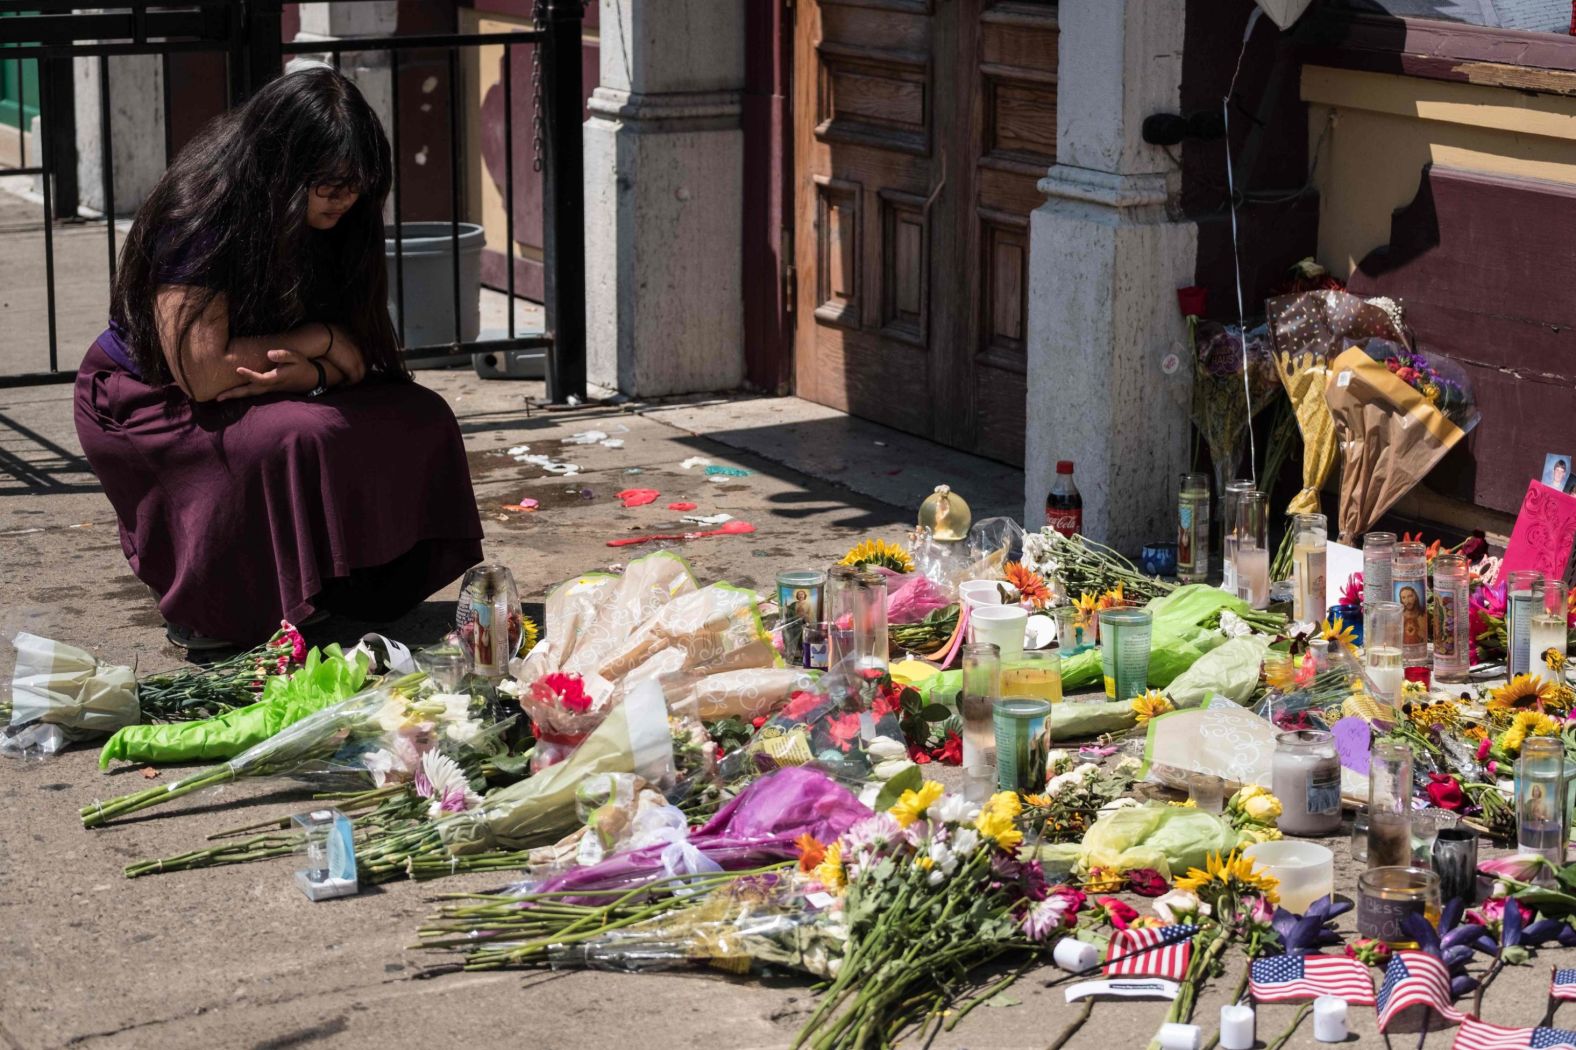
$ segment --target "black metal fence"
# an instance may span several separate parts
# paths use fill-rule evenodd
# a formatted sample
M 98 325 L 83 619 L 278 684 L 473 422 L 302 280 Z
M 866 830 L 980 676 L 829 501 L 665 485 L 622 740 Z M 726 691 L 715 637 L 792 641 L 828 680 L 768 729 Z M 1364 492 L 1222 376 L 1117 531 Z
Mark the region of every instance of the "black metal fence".
M 109 63 L 111 56 L 152 55 L 162 60 L 166 165 L 172 156 L 170 56 L 192 52 L 224 55 L 230 107 L 282 72 L 286 56 L 329 53 L 337 69 L 344 54 L 382 51 L 388 58 L 392 96 L 391 143 L 397 165 L 393 189 L 394 271 L 391 282 L 403 345 L 406 310 L 400 119 L 401 57 L 415 50 L 445 53 L 448 76 L 448 142 L 452 195 L 450 216 L 454 337 L 450 342 L 405 348 L 408 361 L 537 348 L 546 350 L 549 402 L 560 403 L 585 396 L 584 238 L 582 164 L 582 0 L 536 0 L 533 29 L 490 33 L 454 32 L 282 42 L 282 0 L 196 0 L 183 4 L 122 3 L 110 11 L 80 12 L 67 0 L 0 0 L 0 60 L 37 61 L 42 140 L 37 157 L 28 157 L 23 127 L 21 166 L 0 169 L 0 174 L 41 176 L 43 203 L 43 234 L 48 340 L 47 370 L 0 374 L 0 388 L 71 380 L 75 372 L 60 370 L 57 339 L 54 227 L 57 221 L 76 221 L 79 203 L 73 61 L 82 57 L 98 61 L 100 166 L 110 281 L 114 276 L 117 256 Z M 462 174 L 467 157 L 462 102 L 460 51 L 501 44 L 504 115 L 504 185 L 508 326 L 504 339 L 464 340 L 459 240 L 465 208 Z M 538 116 L 543 183 L 544 331 L 515 335 L 514 55 L 521 45 L 536 45 L 539 68 Z M 363 3 L 369 0 L 332 0 L 336 4 Z

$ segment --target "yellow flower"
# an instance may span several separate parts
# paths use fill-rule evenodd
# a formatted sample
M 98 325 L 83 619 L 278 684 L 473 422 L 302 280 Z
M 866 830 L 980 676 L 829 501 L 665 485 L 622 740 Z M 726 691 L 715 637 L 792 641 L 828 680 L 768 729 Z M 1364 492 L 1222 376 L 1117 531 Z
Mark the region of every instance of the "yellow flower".
M 1090 618 L 1097 608 L 1098 598 L 1088 593 L 1083 593 L 1072 602 L 1079 615 L 1079 620 L 1083 623 L 1088 623 Z
M 1546 666 L 1551 670 L 1557 673 L 1563 671 L 1566 663 L 1566 653 L 1560 649 L 1551 647 L 1543 652 L 1541 657 Z
M 1279 829 L 1271 824 L 1250 824 L 1239 830 L 1240 834 L 1255 843 L 1280 840 L 1283 836 Z
M 917 857 L 915 861 L 915 866 L 925 871 L 929 871 L 933 868 L 935 863 L 932 858 L 929 855 Z
M 1051 805 L 1051 799 L 1048 795 L 1038 794 L 1026 794 L 1022 796 L 1023 804 L 1033 808 L 1045 808 Z
M 1117 607 L 1125 605 L 1125 598 L 1122 584 L 1118 583 L 1116 587 L 1100 596 L 1097 608 L 1102 609 Z
M 827 846 L 823 859 L 813 872 L 813 878 L 820 883 L 830 892 L 839 892 L 847 883 L 841 859 L 842 843 L 838 841 Z
M 879 539 L 870 539 L 859 543 L 845 555 L 839 564 L 851 566 L 879 565 L 901 573 L 912 573 L 915 567 L 912 557 L 906 550 L 895 544 Z
M 1504 685 L 1491 690 L 1491 695 L 1485 706 L 1492 711 L 1504 712 L 1522 710 L 1541 707 L 1551 690 L 1546 682 L 1529 674 L 1518 674 Z
M 1125 884 L 1125 880 L 1120 873 L 1112 869 L 1093 867 L 1085 876 L 1082 882 L 1082 889 L 1088 893 L 1110 893 L 1120 891 Z
M 937 781 L 926 781 L 918 791 L 905 790 L 889 811 L 901 827 L 908 827 L 925 814 L 928 809 L 943 793 L 943 786 Z
M 1545 707 L 1562 713 L 1569 713 L 1573 707 L 1576 707 L 1576 689 L 1564 682 L 1558 682 L 1552 688 L 1550 695 L 1545 702 Z
M 1525 710 L 1516 714 L 1509 729 L 1506 730 L 1501 739 L 1501 747 L 1508 753 L 1519 753 L 1527 737 L 1535 737 L 1556 735 L 1560 728 L 1560 721 L 1539 711 Z
M 1137 725 L 1144 726 L 1153 718 L 1174 711 L 1174 706 L 1168 697 L 1159 691 L 1151 689 L 1132 699 L 1130 705 L 1137 717 Z
M 1261 824 L 1268 824 L 1280 816 L 1282 812 L 1282 804 L 1274 795 L 1257 796 L 1246 801 L 1243 806 L 1243 811 L 1251 820 Z
M 1208 854 L 1206 869 L 1190 868 L 1186 876 L 1175 880 L 1174 888 L 1202 897 L 1217 898 L 1224 893 L 1242 894 L 1247 893 L 1259 893 L 1270 904 L 1278 903 L 1278 880 L 1257 871 L 1251 858 L 1241 856 L 1234 850 L 1224 858 L 1218 853 Z
M 531 617 L 521 615 L 521 627 L 522 637 L 519 649 L 519 653 L 529 653 L 539 641 L 540 633 L 539 627 Z
M 1322 622 L 1321 635 L 1325 640 L 1345 646 L 1351 646 L 1355 644 L 1355 632 L 1353 627 L 1344 623 L 1342 618 L 1337 616 L 1333 622 L 1327 619 Z
M 998 792 L 991 797 L 976 819 L 975 826 L 982 835 L 995 841 L 1001 849 L 1011 852 L 1021 843 L 1023 835 L 1015 826 L 1014 821 L 1021 811 L 1021 804 L 1016 792 Z

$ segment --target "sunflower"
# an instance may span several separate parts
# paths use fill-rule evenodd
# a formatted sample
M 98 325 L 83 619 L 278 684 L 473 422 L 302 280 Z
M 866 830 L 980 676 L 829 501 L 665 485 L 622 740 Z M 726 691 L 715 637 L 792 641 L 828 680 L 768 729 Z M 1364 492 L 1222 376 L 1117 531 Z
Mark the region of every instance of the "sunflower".
M 523 653 L 528 653 L 536 646 L 540 637 L 540 629 L 532 617 L 521 615 L 521 632 L 522 636 L 518 652 Z
M 841 565 L 859 567 L 873 565 L 878 565 L 900 573 L 912 573 L 915 567 L 912 557 L 906 550 L 895 544 L 879 539 L 870 539 L 859 543 L 848 552 L 841 561 Z
M 1137 725 L 1145 726 L 1151 719 L 1175 710 L 1171 700 L 1158 690 L 1151 689 L 1131 700 L 1131 706 L 1137 717 Z
M 1537 710 L 1525 710 L 1517 713 L 1511 725 L 1500 738 L 1500 747 L 1509 754 L 1518 754 L 1527 738 L 1556 735 L 1560 730 L 1560 721 Z
M 1207 858 L 1206 869 L 1190 868 L 1186 876 L 1176 879 L 1174 885 L 1175 889 L 1191 893 L 1213 906 L 1217 915 L 1223 914 L 1217 903 L 1226 898 L 1238 899 L 1248 894 L 1259 894 L 1271 905 L 1278 903 L 1278 880 L 1255 869 L 1253 860 L 1234 851 L 1223 857 L 1218 853 L 1210 853 Z
M 1327 641 L 1349 647 L 1355 644 L 1355 631 L 1353 626 L 1344 623 L 1342 618 L 1338 616 L 1332 621 L 1328 620 L 1323 621 L 1321 628 L 1321 637 Z
M 1018 562 L 1010 562 L 1003 568 L 1006 581 L 1016 587 L 1022 599 L 1031 603 L 1035 609 L 1043 609 L 1052 597 L 1044 578 Z
M 1518 674 L 1504 685 L 1491 690 L 1490 698 L 1485 705 L 1489 710 L 1500 713 L 1540 708 L 1548 698 L 1551 691 L 1548 684 L 1529 674 Z
M 1565 652 L 1555 647 L 1550 647 L 1541 654 L 1541 659 L 1547 667 L 1558 675 L 1564 670 L 1567 660 Z
M 1459 717 L 1459 707 L 1454 701 L 1440 701 L 1432 703 L 1415 702 L 1404 705 L 1403 709 L 1414 726 L 1426 732 L 1436 725 L 1446 729 L 1454 729 L 1457 725 Z

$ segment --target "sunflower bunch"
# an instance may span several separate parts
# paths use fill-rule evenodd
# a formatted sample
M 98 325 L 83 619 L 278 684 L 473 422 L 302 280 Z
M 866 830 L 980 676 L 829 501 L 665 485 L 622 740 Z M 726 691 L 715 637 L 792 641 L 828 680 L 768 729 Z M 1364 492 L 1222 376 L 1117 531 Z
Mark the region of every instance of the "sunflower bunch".
M 860 568 L 875 566 L 881 566 L 896 572 L 906 574 L 914 571 L 915 563 L 910 553 L 899 545 L 880 539 L 867 539 L 857 544 L 846 553 L 838 564 Z

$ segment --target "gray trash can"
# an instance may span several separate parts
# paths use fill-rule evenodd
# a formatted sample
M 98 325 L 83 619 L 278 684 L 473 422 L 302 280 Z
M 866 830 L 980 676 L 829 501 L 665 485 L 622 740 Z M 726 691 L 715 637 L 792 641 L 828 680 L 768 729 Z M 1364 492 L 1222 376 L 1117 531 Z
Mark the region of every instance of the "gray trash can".
M 443 222 L 408 222 L 401 224 L 405 317 L 404 346 L 413 347 L 452 343 L 454 339 L 453 242 L 450 224 Z M 486 237 L 481 225 L 459 223 L 460 333 L 463 341 L 477 340 L 480 329 L 480 254 Z M 399 289 L 395 239 L 390 230 L 385 240 L 389 293 L 389 309 L 397 333 L 399 325 Z M 439 360 L 413 364 L 413 367 L 442 367 L 465 362 L 462 356 L 447 362 Z

